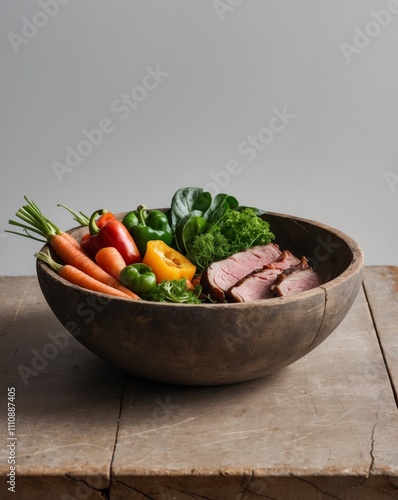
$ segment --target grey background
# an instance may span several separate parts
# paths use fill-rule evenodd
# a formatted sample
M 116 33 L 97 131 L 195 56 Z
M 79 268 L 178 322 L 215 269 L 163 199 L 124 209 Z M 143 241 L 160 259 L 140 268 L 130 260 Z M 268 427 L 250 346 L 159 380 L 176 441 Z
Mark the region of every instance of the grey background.
M 73 0 L 54 7 L 55 0 L 2 2 L 0 8 L 1 103 L 0 124 L 1 197 L 0 246 L 0 274 L 31 274 L 35 272 L 33 253 L 42 245 L 4 232 L 26 195 L 63 229 L 76 225 L 69 214 L 56 206 L 59 202 L 88 213 L 103 206 L 115 212 L 133 209 L 141 202 L 150 207 L 168 206 L 173 193 L 182 186 L 207 186 L 217 177 L 221 191 L 234 195 L 241 203 L 317 220 L 342 230 L 357 240 L 364 250 L 367 264 L 398 264 L 396 207 L 398 194 L 397 92 L 398 74 L 398 13 L 378 27 L 372 13 L 396 5 L 386 1 L 254 0 L 145 0 L 135 1 Z M 82 131 L 95 129 L 103 118 L 111 119 L 114 130 L 77 166 L 58 179 L 52 166 L 54 162 L 65 163 L 67 145 L 73 148 L 84 138 Z M 295 116 L 252 160 L 238 150 L 240 144 L 269 125 L 276 109 Z M 143 82 L 148 66 L 168 74 L 126 117 L 112 109 L 114 102 Z M 27 20 L 42 25 L 32 37 L 18 44 Z M 228 162 L 238 162 L 236 175 L 225 176 Z M 342 43 L 351 44 L 355 51 L 345 56 Z M 371 34 L 366 41 L 358 33 L 367 29 Z M 52 14 L 42 16 L 44 3 Z

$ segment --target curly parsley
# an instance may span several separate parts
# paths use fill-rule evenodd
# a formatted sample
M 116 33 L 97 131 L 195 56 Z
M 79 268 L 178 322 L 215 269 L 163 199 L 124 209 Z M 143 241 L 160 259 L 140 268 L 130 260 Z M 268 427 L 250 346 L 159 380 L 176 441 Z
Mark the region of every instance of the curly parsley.
M 245 250 L 256 245 L 265 245 L 270 243 L 276 237 L 270 230 L 270 224 L 257 215 L 254 210 L 250 208 L 246 208 L 240 211 L 236 210 L 228 210 L 220 222 L 220 230 L 222 235 L 226 238 L 230 245 L 230 251 L 234 253 Z
M 200 285 L 198 285 L 192 290 L 187 288 L 187 282 L 185 278 L 183 278 L 176 280 L 165 280 L 156 285 L 151 291 L 145 294 L 142 294 L 142 298 L 146 300 L 160 302 L 188 303 L 197 304 L 202 302 L 199 298 L 201 291 Z
M 197 235 L 188 249 L 188 256 L 195 264 L 199 270 L 203 270 L 212 263 L 228 257 L 233 254 L 257 245 L 265 245 L 270 243 L 275 239 L 275 235 L 271 232 L 269 223 L 258 216 L 255 210 L 249 207 L 239 210 L 231 209 L 227 211 L 217 224 L 211 225 L 207 232 Z

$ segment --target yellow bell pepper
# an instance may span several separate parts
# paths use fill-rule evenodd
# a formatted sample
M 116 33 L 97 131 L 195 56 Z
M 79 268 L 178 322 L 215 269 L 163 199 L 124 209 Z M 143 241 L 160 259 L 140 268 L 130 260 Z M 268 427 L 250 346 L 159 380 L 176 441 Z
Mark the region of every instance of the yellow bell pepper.
M 152 268 L 152 271 L 156 274 L 157 284 L 164 280 L 175 280 L 185 278 L 191 281 L 196 273 L 196 266 L 189 261 L 186 257 L 160 240 L 151 240 L 147 242 L 146 251 L 142 262 Z

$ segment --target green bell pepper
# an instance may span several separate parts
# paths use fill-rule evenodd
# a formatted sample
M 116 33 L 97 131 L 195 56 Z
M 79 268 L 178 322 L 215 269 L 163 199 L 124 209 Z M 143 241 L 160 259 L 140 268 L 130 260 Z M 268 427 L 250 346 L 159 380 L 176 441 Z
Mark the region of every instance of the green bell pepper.
M 120 274 L 119 279 L 122 284 L 138 295 L 142 294 L 147 293 L 155 287 L 157 283 L 155 274 L 150 266 L 142 263 L 135 264 L 131 264 L 123 268 Z
M 135 211 L 132 211 L 126 214 L 122 221 L 129 231 L 135 242 L 143 259 L 146 251 L 147 242 L 151 240 L 160 240 L 169 245 L 171 245 L 173 238 L 173 233 L 166 214 L 158 210 L 152 210 L 147 212 L 145 205 L 139 205 Z

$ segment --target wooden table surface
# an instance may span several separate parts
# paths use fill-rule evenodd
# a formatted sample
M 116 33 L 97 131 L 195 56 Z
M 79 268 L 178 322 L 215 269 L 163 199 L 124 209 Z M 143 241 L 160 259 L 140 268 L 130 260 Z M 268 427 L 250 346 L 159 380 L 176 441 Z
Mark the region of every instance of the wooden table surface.
M 81 500 L 108 499 L 183 499 L 306 499 L 377 499 L 398 498 L 398 267 L 374 266 L 365 269 L 363 286 L 354 305 L 343 322 L 322 345 L 294 364 L 261 380 L 229 386 L 207 387 L 181 387 L 140 380 L 119 371 L 89 352 L 64 330 L 45 302 L 35 277 L 0 277 L 1 431 L 2 436 L 0 498 Z M 8 389 L 15 390 L 16 435 L 9 425 Z M 15 458 L 15 493 L 7 490 L 13 485 L 10 469 Z

